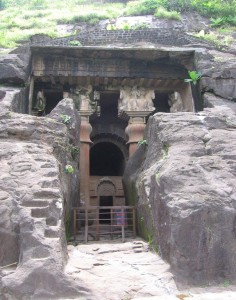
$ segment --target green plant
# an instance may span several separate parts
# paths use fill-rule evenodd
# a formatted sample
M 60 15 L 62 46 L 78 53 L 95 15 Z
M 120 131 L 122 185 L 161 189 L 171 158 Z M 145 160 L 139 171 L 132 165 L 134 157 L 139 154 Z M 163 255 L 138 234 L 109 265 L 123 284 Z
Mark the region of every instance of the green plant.
M 155 12 L 154 16 L 160 18 L 166 19 L 181 20 L 181 16 L 179 12 L 175 11 L 168 11 L 163 7 L 158 7 Z
M 140 140 L 138 143 L 138 146 L 144 145 L 148 145 L 147 141 L 145 138 L 144 140 Z
M 122 23 L 117 26 L 113 24 L 108 24 L 106 28 L 108 30 L 129 30 L 131 29 L 131 25 L 129 23 L 125 22 L 123 23 Z
M 225 288 L 229 287 L 230 283 L 230 281 L 228 280 L 224 280 L 223 285 Z
M 69 44 L 72 46 L 82 46 L 81 42 L 77 40 L 72 40 L 74 41 L 70 41 Z
M 146 23 L 141 23 L 136 25 L 132 28 L 135 30 L 140 30 L 150 28 L 150 25 Z
M 65 114 L 61 114 L 60 116 L 62 120 L 63 123 L 66 124 L 70 124 L 71 122 L 71 117 L 70 116 Z
M 80 151 L 79 147 L 75 146 L 72 146 L 71 149 L 71 155 L 74 160 L 76 159 Z
M 211 20 L 210 18 L 211 24 L 210 23 L 211 27 L 219 27 L 223 25 L 227 22 L 227 18 L 225 17 L 221 17 L 217 18 L 211 18 Z
M 170 11 L 175 11 L 182 12 L 192 10 L 191 0 L 162 0 L 163 6 Z
M 65 166 L 65 170 L 64 168 L 65 173 L 69 174 L 73 174 L 74 172 L 74 168 L 70 165 L 68 164 Z
M 196 85 L 198 81 L 201 77 L 201 74 L 199 72 L 195 71 L 188 71 L 188 74 L 190 78 L 186 79 L 184 79 L 184 82 L 188 82 L 189 84 L 189 82 L 194 84 L 195 85 Z
M 141 15 L 150 14 L 154 14 L 155 10 L 160 6 L 162 1 L 160 0 L 139 0 L 137 1 L 130 1 L 128 2 L 125 10 L 125 14 L 128 15 Z

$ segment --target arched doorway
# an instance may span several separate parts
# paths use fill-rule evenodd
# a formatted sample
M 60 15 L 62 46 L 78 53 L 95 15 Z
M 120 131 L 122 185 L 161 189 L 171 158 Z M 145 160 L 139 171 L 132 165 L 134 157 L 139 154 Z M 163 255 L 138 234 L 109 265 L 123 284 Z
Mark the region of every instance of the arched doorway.
M 119 148 L 118 146 L 113 143 L 109 142 L 102 142 L 94 145 L 90 150 L 90 176 L 122 176 L 124 171 L 125 163 L 125 159 L 122 152 Z
M 91 205 L 96 205 L 101 207 L 125 205 L 124 193 L 123 189 L 122 180 L 126 160 L 125 156 L 124 149 L 122 149 L 122 144 L 119 148 L 119 143 L 114 142 L 103 139 L 101 141 L 97 140 L 90 150 L 90 201 Z

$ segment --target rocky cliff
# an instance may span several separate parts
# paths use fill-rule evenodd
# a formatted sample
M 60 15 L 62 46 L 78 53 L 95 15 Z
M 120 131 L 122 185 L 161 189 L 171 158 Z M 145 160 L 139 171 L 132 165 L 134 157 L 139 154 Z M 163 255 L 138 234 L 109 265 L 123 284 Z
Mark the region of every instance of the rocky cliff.
M 160 255 L 169 262 L 178 279 L 191 284 L 205 284 L 226 278 L 234 282 L 236 278 L 235 264 L 236 260 L 235 252 L 236 242 L 235 228 L 236 216 L 236 151 L 236 117 L 235 112 L 213 97 L 211 103 L 216 102 L 215 107 L 196 114 L 190 113 L 163 114 L 159 113 L 150 118 L 146 134 L 147 142 L 145 157 L 142 166 L 134 168 L 133 162 L 144 155 L 144 149 L 140 149 L 132 158 L 128 164 L 125 176 L 127 194 L 130 200 L 134 197 L 138 212 L 138 226 L 141 234 L 151 241 Z
M 0 214 L 1 218 L 0 235 L 1 244 L 0 251 L 0 291 L 1 299 L 57 299 L 61 297 L 75 296 L 87 294 L 80 284 L 74 284 L 64 273 L 64 267 L 67 260 L 67 244 L 65 238 L 65 227 L 64 220 L 69 217 L 70 208 L 73 202 L 78 201 L 78 172 L 77 163 L 71 156 L 71 140 L 78 143 L 78 136 L 79 120 L 72 99 L 64 99 L 52 112 L 49 118 L 40 118 L 23 114 L 15 113 L 7 109 L 20 105 L 23 91 L 15 89 L 10 90 L 6 88 L 1 90 L 2 96 L 1 102 L 2 106 L 0 117 L 0 162 L 1 166 L 0 185 Z M 67 126 L 60 121 L 60 113 L 70 113 L 71 123 Z M 68 164 L 73 165 L 75 172 L 67 175 L 65 168 Z

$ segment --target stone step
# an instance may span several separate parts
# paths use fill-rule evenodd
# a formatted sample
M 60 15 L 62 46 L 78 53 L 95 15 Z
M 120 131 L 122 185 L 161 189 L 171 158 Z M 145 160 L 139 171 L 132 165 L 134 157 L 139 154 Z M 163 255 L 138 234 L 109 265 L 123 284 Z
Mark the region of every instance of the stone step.
M 45 229 L 44 236 L 47 238 L 59 238 L 60 232 L 60 230 L 58 226 L 56 229 L 49 228 Z
M 46 225 L 51 226 L 57 226 L 58 224 L 58 219 L 54 217 L 48 217 L 46 220 Z
M 56 177 L 55 179 L 49 180 L 51 179 L 45 180 L 41 182 L 40 183 L 43 189 L 44 188 L 48 188 L 59 187 L 59 181 Z
M 60 198 L 60 193 L 59 189 L 47 188 L 42 188 L 44 189 L 40 189 L 40 190 L 35 192 L 34 195 L 35 198 L 41 198 L 45 199 L 52 198 Z
M 49 209 L 48 205 L 47 207 L 37 208 L 32 208 L 31 211 L 31 216 L 35 218 L 44 218 L 48 217 Z
M 47 200 L 29 200 L 22 202 L 22 204 L 20 205 L 27 207 L 47 207 L 49 203 L 49 201 Z

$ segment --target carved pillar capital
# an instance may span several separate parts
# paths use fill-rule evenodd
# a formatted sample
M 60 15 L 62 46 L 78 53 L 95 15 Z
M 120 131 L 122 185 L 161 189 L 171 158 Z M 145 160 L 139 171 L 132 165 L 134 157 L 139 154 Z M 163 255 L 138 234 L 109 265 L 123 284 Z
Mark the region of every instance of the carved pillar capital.
M 128 115 L 129 117 L 129 112 L 134 112 L 143 114 L 147 115 L 151 113 L 155 108 L 153 105 L 153 101 L 151 101 L 155 98 L 155 94 L 153 89 L 146 88 L 134 86 L 132 87 L 126 86 L 120 89 L 120 96 L 118 104 L 118 115 L 122 118 L 126 118 L 126 120 Z

